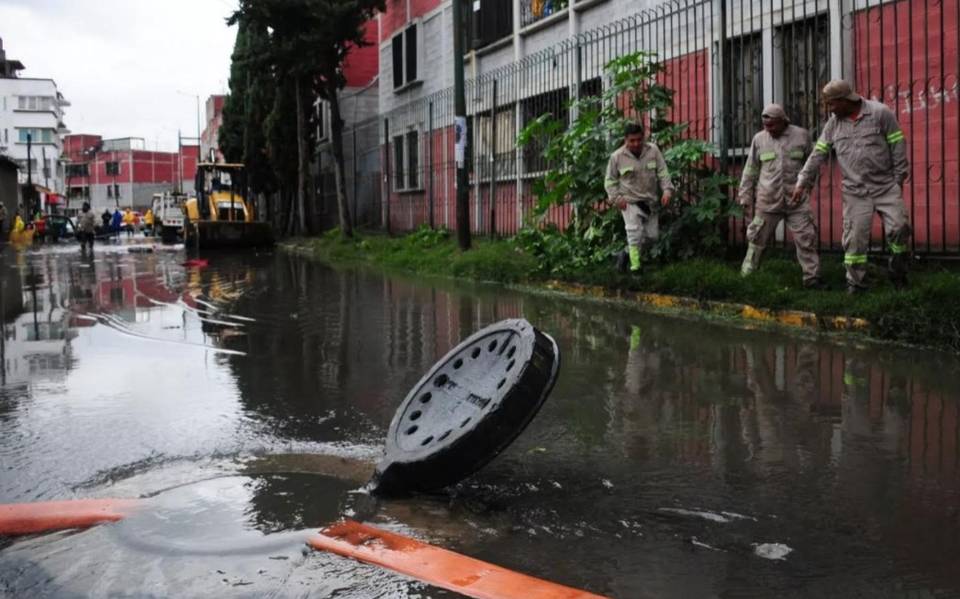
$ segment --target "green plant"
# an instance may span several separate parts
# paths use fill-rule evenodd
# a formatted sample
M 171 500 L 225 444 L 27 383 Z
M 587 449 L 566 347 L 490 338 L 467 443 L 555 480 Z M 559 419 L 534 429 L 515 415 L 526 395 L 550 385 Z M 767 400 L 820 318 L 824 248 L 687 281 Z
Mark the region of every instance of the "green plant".
M 732 180 L 712 170 L 705 161 L 714 150 L 711 145 L 701 140 L 683 138 L 687 125 L 671 123 L 664 117 L 672 105 L 673 91 L 655 81 L 664 68 L 649 53 L 637 52 L 613 60 L 605 66 L 609 84 L 602 95 L 579 98 L 570 103 L 570 112 L 574 117 L 569 125 L 550 114 L 541 115 L 522 130 L 517 142 L 523 146 L 539 147 L 549 166 L 545 176 L 533 185 L 537 201 L 533 217 L 517 238 L 522 247 L 540 260 L 542 272 L 558 275 L 609 264 L 612 256 L 626 244 L 620 213 L 607 202 L 604 186 L 605 168 L 610 155 L 622 142 L 622 132 L 626 122 L 640 118 L 648 120 L 651 141 L 666 149 L 664 155 L 668 169 L 677 187 L 674 202 L 661 211 L 661 236 L 651 250 L 652 256 L 663 259 L 717 253 L 724 245 L 726 220 L 739 211 L 724 189 Z M 543 225 L 549 207 L 565 204 L 572 207 L 572 221 L 566 230 Z

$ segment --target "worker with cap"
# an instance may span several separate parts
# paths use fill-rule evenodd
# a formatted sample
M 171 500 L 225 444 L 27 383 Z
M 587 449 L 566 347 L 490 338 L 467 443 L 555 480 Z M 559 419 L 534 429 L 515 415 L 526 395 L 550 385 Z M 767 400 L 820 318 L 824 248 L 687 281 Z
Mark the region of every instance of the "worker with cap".
M 748 249 L 741 268 L 741 274 L 746 277 L 756 270 L 765 249 L 772 240 L 779 223 L 784 220 L 793 235 L 797 258 L 803 273 L 803 286 L 809 288 L 821 288 L 820 265 L 817 245 L 818 235 L 812 212 L 806 200 L 796 204 L 791 203 L 791 195 L 797 181 L 797 177 L 810 151 L 810 137 L 807 130 L 792 124 L 780 104 L 768 104 L 761 113 L 763 130 L 754 135 L 741 177 L 738 200 L 748 214 L 752 208 L 753 216 L 747 228 Z
M 907 258 L 907 244 L 911 231 L 902 195 L 902 187 L 909 174 L 904 135 L 892 111 L 885 104 L 861 98 L 847 81 L 832 80 L 823 88 L 823 99 L 832 114 L 799 176 L 792 198 L 792 202 L 800 202 L 812 187 L 820 167 L 833 151 L 842 174 L 843 226 L 842 241 L 848 293 L 853 294 L 863 291 L 873 214 L 878 212 L 882 220 L 891 257 L 888 264 L 891 281 L 897 289 L 906 286 Z
M 635 274 L 641 271 L 641 249 L 658 237 L 657 191 L 659 185 L 660 193 L 659 200 L 664 205 L 668 204 L 674 190 L 663 156 L 655 144 L 644 141 L 644 131 L 642 125 L 630 122 L 625 126 L 624 144 L 611 155 L 608 163 L 605 186 L 609 201 L 620 210 L 625 224 L 628 247 L 625 254 L 621 254 L 618 264 L 620 270 L 625 272 L 628 258 L 630 271 Z

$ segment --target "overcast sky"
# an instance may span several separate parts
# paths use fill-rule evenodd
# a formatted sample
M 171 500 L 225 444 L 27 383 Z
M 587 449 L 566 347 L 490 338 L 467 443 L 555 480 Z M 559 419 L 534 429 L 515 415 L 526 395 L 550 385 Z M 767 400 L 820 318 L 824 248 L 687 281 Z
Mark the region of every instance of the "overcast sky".
M 0 34 L 8 59 L 19 59 L 25 66 L 21 77 L 53 78 L 71 106 L 66 108 L 65 122 L 72 133 L 100 134 L 106 137 L 143 137 L 149 149 L 176 150 L 178 128 L 187 136 L 196 136 L 197 122 L 196 95 L 200 96 L 202 122 L 205 118 L 205 99 L 211 94 L 226 92 L 235 28 L 227 27 L 224 20 L 238 4 L 233 0 L 0 0 Z

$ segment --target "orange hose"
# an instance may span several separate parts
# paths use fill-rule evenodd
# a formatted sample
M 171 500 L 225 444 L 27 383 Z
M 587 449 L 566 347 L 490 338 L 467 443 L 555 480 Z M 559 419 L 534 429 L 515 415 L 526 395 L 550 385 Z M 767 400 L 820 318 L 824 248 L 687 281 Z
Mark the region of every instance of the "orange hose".
M 139 503 L 135 499 L 82 499 L 72 500 L 14 504 L 0 504 L 0 535 L 12 536 L 75 528 L 85 528 L 101 523 L 121 520 Z
M 604 599 L 601 596 L 529 576 L 390 532 L 349 520 L 345 520 L 322 530 L 319 536 L 310 537 L 306 543 L 315 549 L 327 551 L 393 570 L 430 584 L 478 599 Z

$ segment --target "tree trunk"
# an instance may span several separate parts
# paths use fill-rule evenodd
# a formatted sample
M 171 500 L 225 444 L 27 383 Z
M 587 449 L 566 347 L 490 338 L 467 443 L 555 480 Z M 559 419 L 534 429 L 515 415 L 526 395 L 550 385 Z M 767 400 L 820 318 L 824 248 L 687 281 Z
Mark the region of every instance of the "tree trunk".
M 338 91 L 335 87 L 328 92 L 331 118 L 331 143 L 334 162 L 334 175 L 340 228 L 342 237 L 352 237 L 352 224 L 346 191 L 343 145 L 343 124 L 340 113 Z
M 305 203 L 307 167 L 306 162 L 306 145 L 305 140 L 306 130 L 301 81 L 302 77 L 297 76 L 295 82 L 297 149 L 298 162 L 297 167 L 297 205 L 299 233 L 303 234 L 307 233 Z

